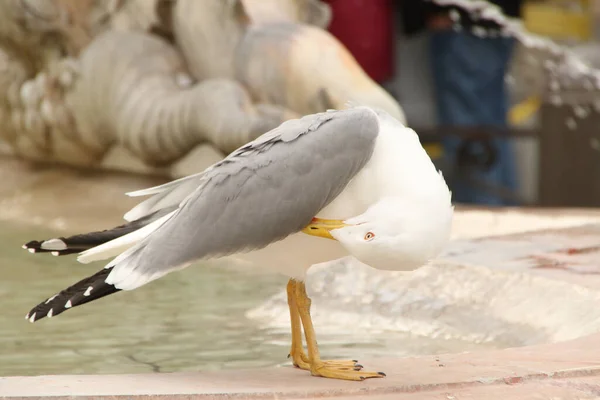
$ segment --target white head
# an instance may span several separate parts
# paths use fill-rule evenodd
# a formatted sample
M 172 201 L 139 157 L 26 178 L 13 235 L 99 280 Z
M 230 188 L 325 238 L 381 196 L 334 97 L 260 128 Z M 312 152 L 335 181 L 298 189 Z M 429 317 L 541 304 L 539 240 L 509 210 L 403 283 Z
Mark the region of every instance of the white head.
M 440 206 L 434 206 L 430 204 L 409 204 L 405 199 L 397 198 L 385 198 L 373 205 L 364 213 L 358 216 L 336 224 L 331 222 L 318 223 L 325 220 L 314 220 L 313 225 L 322 230 L 320 235 L 316 232 L 311 233 L 321 236 L 329 237 L 339 241 L 348 252 L 362 262 L 374 268 L 386 270 L 412 270 L 422 266 L 438 255 L 449 240 L 453 213 L 453 208 L 448 200 L 442 205 L 437 198 L 432 200 Z

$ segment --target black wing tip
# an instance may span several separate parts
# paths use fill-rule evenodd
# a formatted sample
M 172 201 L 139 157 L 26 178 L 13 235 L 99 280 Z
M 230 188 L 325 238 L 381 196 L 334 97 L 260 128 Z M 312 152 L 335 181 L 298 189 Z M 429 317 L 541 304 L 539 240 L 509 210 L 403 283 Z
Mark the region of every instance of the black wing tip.
M 113 285 L 105 283 L 105 280 L 112 269 L 104 269 L 91 276 L 80 281 L 66 289 L 40 303 L 29 311 L 25 317 L 31 323 L 35 322 L 46 317 L 50 318 L 60 314 L 69 309 L 95 300 L 120 291 Z
M 33 254 L 44 253 L 49 253 L 55 256 L 60 256 L 72 254 L 81 252 L 81 249 L 73 248 L 69 248 L 68 244 L 64 238 L 57 238 L 65 243 L 65 249 L 58 250 L 54 249 L 45 249 L 42 247 L 43 243 L 49 240 L 41 240 L 43 241 L 33 240 L 28 242 L 22 245 L 22 248 L 28 251 Z
M 21 247 L 33 254 L 40 253 L 50 253 L 55 256 L 62 256 L 81 252 L 100 245 L 140 229 L 150 223 L 176 209 L 178 207 L 168 207 L 149 214 L 134 221 L 129 222 L 107 230 L 97 231 L 65 237 L 54 238 L 40 241 L 33 240 L 26 243 Z
M 41 244 L 42 242 L 36 240 L 32 240 L 22 245 L 22 248 L 29 251 L 29 252 L 34 253 L 41 251 Z
M 49 308 L 49 309 L 45 314 L 35 309 L 39 308 L 39 305 L 38 305 L 28 313 L 25 317 L 25 319 L 32 323 L 33 323 L 45 317 L 51 318 L 51 317 L 60 313 L 61 312 L 56 312 L 55 313 L 54 308 Z
M 36 322 L 41 319 L 46 318 L 52 318 L 52 317 L 60 314 L 70 308 L 73 307 L 72 300 L 59 299 L 59 295 L 56 295 L 39 304 L 30 310 L 25 317 L 25 319 L 32 323 Z

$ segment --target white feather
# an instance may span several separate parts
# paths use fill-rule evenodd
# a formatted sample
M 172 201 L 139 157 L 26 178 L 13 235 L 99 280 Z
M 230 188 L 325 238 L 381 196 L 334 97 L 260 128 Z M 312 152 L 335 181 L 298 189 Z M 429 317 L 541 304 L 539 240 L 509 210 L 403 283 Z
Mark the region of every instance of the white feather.
M 53 250 L 58 251 L 67 249 L 67 245 L 60 239 L 55 238 L 53 239 L 48 240 L 44 241 L 41 245 L 41 248 L 45 250 Z
M 161 193 L 178 184 L 182 180 L 186 178 L 181 178 L 176 180 L 160 185 L 148 188 L 137 190 L 138 191 L 127 192 L 126 195 L 130 197 L 138 197 L 152 195 L 156 194 Z
M 55 294 L 55 295 L 49 298 L 45 303 L 46 304 L 50 303 L 52 300 L 58 296 L 58 294 Z
M 119 255 L 120 254 L 146 237 L 157 229 L 177 212 L 177 210 L 172 212 L 133 232 L 80 253 L 77 260 L 82 263 L 89 263 L 95 261 L 102 260 Z
M 127 258 L 119 262 L 118 261 L 105 281 L 105 283 L 114 285 L 117 289 L 126 290 L 133 290 L 161 277 L 169 273 L 188 267 L 192 263 L 186 263 L 177 267 L 174 267 L 160 271 L 155 271 L 152 273 L 146 270 L 136 268 L 137 264 L 128 262 Z
M 203 172 L 200 173 L 180 178 L 176 180 L 171 181 L 164 184 L 148 188 L 137 190 L 138 191 L 127 192 L 126 195 L 130 197 L 137 197 L 151 195 L 163 192 L 181 184 L 185 182 L 200 176 L 205 173 Z
M 201 177 L 198 174 L 191 177 L 199 179 L 182 179 L 154 188 L 134 192 L 126 193 L 130 196 L 136 196 L 146 194 L 146 193 L 155 195 L 138 204 L 124 215 L 124 219 L 128 221 L 133 221 L 138 219 L 158 210 L 169 207 L 179 205 L 195 191 L 202 183 Z
M 127 221 L 134 221 L 142 217 L 151 213 L 151 211 L 161 199 L 164 195 L 161 193 L 159 193 L 143 201 L 124 214 L 123 218 Z

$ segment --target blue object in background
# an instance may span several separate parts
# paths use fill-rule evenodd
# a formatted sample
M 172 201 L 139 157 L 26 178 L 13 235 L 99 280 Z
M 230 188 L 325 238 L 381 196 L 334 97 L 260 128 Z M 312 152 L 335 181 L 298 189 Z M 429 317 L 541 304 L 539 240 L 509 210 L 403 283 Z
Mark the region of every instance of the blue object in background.
M 487 126 L 501 128 L 507 127 L 508 99 L 504 79 L 512 53 L 514 39 L 506 37 L 478 37 L 468 32 L 447 30 L 432 32 L 430 46 L 433 77 L 435 86 L 438 123 L 442 125 L 467 126 Z M 465 181 L 458 172 L 456 154 L 462 142 L 458 137 L 447 136 L 443 140 L 445 164 L 451 168 L 453 201 L 457 202 L 490 205 L 512 205 L 511 201 L 505 200 L 483 188 L 477 187 Z M 509 140 L 505 138 L 496 138 L 490 141 L 496 152 L 496 161 L 489 169 L 479 168 L 471 171 L 477 179 L 486 181 L 513 191 L 518 188 L 514 153 Z M 474 146 L 473 151 L 485 151 Z

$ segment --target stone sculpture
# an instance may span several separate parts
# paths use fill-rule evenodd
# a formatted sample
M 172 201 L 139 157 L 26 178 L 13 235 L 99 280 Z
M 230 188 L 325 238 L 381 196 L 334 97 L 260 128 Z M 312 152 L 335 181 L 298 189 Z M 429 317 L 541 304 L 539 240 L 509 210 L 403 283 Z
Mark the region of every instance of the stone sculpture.
M 404 116 L 398 102 L 367 76 L 347 50 L 325 29 L 331 17 L 329 7 L 317 0 L 7 0 L 0 4 L 0 149 L 26 159 L 78 166 L 161 172 L 174 176 L 196 172 L 225 154 L 292 117 L 342 107 L 349 101 L 381 107 L 403 121 Z

